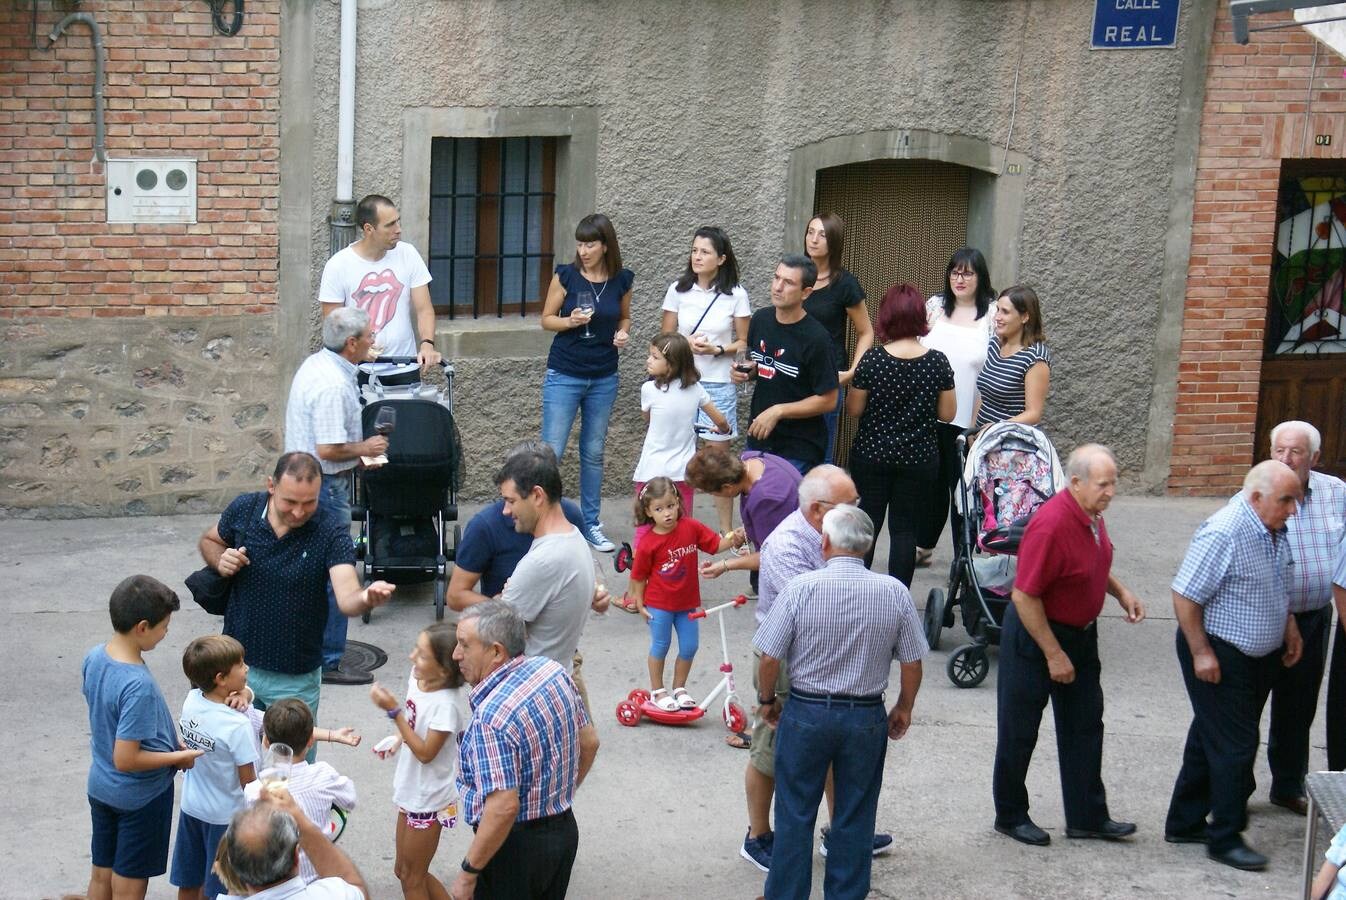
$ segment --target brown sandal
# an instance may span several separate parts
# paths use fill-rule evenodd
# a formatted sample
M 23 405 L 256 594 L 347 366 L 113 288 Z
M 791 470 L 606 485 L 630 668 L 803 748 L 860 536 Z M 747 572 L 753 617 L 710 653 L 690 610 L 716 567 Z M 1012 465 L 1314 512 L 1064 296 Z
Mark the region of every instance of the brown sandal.
M 623 594 L 620 599 L 616 599 L 611 601 L 614 605 L 628 613 L 634 614 L 639 612 L 636 602 L 628 594 Z

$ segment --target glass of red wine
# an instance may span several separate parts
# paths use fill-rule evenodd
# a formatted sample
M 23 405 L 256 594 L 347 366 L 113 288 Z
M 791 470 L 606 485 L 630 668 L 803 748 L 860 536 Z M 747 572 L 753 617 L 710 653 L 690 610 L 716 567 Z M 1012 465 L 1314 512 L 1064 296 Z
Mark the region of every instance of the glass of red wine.
M 376 414 L 373 428 L 376 434 L 386 436 L 391 435 L 395 429 L 396 421 L 396 409 L 388 404 L 380 407 Z
M 736 371 L 745 375 L 750 375 L 754 369 L 754 365 L 750 358 L 746 348 L 741 348 L 736 351 L 733 364 Z M 740 385 L 740 393 L 745 396 L 748 394 L 748 383 L 745 382 Z

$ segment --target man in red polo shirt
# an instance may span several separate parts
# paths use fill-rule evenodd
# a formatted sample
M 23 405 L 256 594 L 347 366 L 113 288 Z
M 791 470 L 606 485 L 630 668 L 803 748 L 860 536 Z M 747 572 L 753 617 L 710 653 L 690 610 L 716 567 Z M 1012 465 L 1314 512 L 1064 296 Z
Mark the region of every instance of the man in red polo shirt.
M 1051 837 L 1031 820 L 1025 780 L 1036 742 L 1043 708 L 1050 697 L 1055 718 L 1067 837 L 1115 840 L 1134 834 L 1135 824 L 1111 820 L 1100 772 L 1104 730 L 1096 620 L 1103 607 L 1105 593 L 1117 598 L 1128 622 L 1137 623 L 1146 615 L 1142 602 L 1110 573 L 1113 551 L 1102 516 L 1115 493 L 1117 476 L 1116 460 L 1106 447 L 1092 443 L 1075 449 L 1066 466 L 1070 486 L 1039 507 L 1021 541 L 1012 604 L 1007 610 L 1002 630 L 998 690 L 998 735 L 993 780 L 996 830 L 1028 845 L 1048 845 Z

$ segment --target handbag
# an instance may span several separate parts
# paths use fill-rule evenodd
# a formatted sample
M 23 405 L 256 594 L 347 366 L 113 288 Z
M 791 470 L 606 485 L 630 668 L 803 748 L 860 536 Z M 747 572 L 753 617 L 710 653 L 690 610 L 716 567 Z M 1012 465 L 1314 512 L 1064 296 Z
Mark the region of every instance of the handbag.
M 184 581 L 194 600 L 203 610 L 212 615 L 224 615 L 227 609 L 232 590 L 232 577 L 221 576 L 212 566 L 207 565 L 189 575 Z

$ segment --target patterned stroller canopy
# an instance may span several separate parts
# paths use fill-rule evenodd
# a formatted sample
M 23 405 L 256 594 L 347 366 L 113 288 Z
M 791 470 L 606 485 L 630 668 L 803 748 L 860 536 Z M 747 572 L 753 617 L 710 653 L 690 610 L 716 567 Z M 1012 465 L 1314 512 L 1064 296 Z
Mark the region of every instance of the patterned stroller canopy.
M 1065 486 L 1066 480 L 1056 451 L 1044 433 L 1031 425 L 1001 421 L 984 429 L 967 454 L 963 480 L 968 489 L 958 495 L 958 508 L 963 515 L 979 514 L 976 528 L 978 545 L 982 546 L 987 533 L 999 528 L 1004 529 L 1027 518 L 1047 499 Z M 970 512 L 964 507 L 971 502 L 975 508 Z

